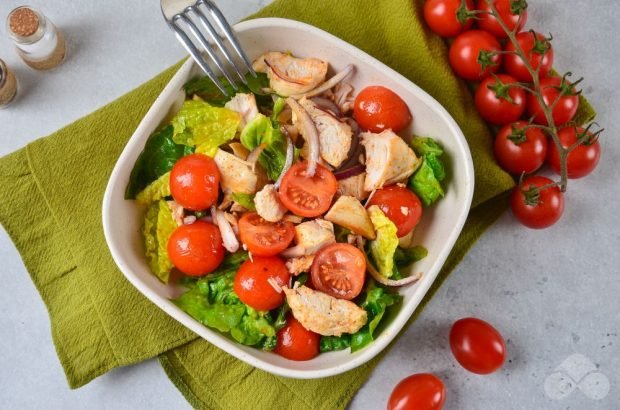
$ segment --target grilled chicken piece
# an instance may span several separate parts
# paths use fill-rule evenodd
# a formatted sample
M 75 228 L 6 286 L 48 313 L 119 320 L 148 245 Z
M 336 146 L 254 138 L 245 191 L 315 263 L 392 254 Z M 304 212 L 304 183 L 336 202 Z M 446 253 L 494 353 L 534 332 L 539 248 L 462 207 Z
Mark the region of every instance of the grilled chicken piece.
M 353 90 L 354 90 L 352 85 L 345 82 L 343 82 L 336 85 L 333 91 L 334 103 L 339 107 L 340 111 L 344 114 L 352 110 L 354 106 Z
M 312 265 L 314 259 L 314 255 L 304 255 L 306 256 L 297 257 L 288 259 L 285 263 L 287 269 L 291 275 L 296 276 L 302 274 L 300 273 L 309 272 Z
M 304 255 L 310 255 L 315 253 L 322 247 L 336 242 L 333 225 L 332 223 L 321 219 L 315 219 L 300 224 L 295 227 L 295 235 L 296 243 L 304 249 Z
M 335 168 L 339 166 L 346 160 L 351 147 L 353 133 L 351 128 L 346 122 L 341 122 L 329 112 L 320 108 L 312 101 L 303 97 L 299 102 L 302 107 L 308 112 L 318 131 L 320 152 L 322 159 Z
M 266 73 L 270 81 L 270 86 L 278 95 L 287 96 L 302 94 L 315 88 L 320 84 L 324 82 L 328 66 L 327 62 L 314 58 L 297 58 L 285 53 L 277 52 L 269 52 L 259 57 L 253 64 L 254 71 Z
M 282 204 L 279 199 L 278 194 L 273 184 L 269 184 L 264 186 L 262 190 L 255 195 L 254 201 L 257 213 L 264 219 L 271 222 L 278 222 L 283 218 L 287 211 L 287 210 Z
M 366 172 L 361 173 L 361 174 L 344 179 L 338 181 L 338 191 L 341 195 L 350 196 L 354 197 L 361 201 L 367 198 L 370 193 L 364 190 L 364 184 L 366 177 Z
M 324 293 L 313 290 L 305 286 L 294 289 L 283 288 L 288 303 L 294 316 L 302 325 L 306 329 L 325 336 L 339 336 L 345 333 L 354 333 L 367 323 L 367 312 L 350 301 L 335 298 Z
M 420 160 L 416 156 L 414 152 L 404 140 L 396 134 L 390 130 L 386 130 L 378 134 L 368 132 L 360 134 L 360 140 L 366 151 L 366 170 L 367 174 L 364 184 L 364 190 L 371 191 L 382 187 L 383 186 L 402 181 L 410 176 L 420 164 Z
M 226 192 L 253 194 L 256 190 L 257 186 L 257 176 L 252 170 L 252 165 L 248 162 L 243 160 L 232 154 L 226 152 L 220 149 L 217 152 L 214 158 L 221 175 L 221 183 L 222 189 Z
M 244 93 L 237 93 L 232 99 L 225 104 L 225 108 L 236 112 L 241 115 L 241 120 L 238 127 L 239 131 L 243 130 L 246 124 L 252 121 L 259 113 L 257 106 L 255 97 L 253 93 L 246 94 Z

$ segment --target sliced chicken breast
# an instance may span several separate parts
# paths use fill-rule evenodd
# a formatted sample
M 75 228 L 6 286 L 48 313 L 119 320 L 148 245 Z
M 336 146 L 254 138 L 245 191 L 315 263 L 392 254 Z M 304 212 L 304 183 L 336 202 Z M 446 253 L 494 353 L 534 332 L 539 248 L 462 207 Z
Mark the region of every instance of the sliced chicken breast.
M 257 185 L 257 176 L 252 170 L 252 165 L 248 162 L 241 159 L 234 155 L 219 149 L 214 158 L 221 175 L 221 186 L 223 190 L 228 192 L 252 194 L 256 191 Z
M 314 58 L 297 58 L 285 53 L 277 52 L 269 52 L 259 57 L 253 64 L 254 71 L 266 73 L 270 81 L 271 88 L 278 94 L 282 96 L 288 96 L 302 94 L 315 88 L 320 84 L 324 82 L 328 66 L 327 62 Z
M 254 202 L 257 214 L 264 219 L 271 222 L 278 222 L 283 218 L 287 211 L 283 204 L 279 200 L 278 194 L 273 184 L 269 184 L 264 186 L 262 190 L 255 195 Z

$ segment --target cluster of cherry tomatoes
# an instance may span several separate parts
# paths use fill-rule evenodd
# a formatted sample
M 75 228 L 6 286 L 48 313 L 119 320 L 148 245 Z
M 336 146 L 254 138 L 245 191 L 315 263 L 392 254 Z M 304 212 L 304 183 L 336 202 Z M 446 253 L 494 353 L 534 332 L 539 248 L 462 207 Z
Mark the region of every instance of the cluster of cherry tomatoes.
M 551 73 L 554 57 L 554 51 L 548 38 L 534 31 L 521 31 L 527 20 L 527 3 L 523 0 L 496 0 L 492 2 L 499 18 L 491 14 L 491 1 L 481 0 L 474 6 L 474 0 L 430 0 L 425 3 L 424 17 L 431 30 L 446 38 L 454 37 L 449 50 L 449 62 L 455 73 L 466 81 L 479 82 L 475 94 L 475 106 L 483 119 L 497 129 L 494 150 L 499 166 L 515 176 L 531 175 L 547 163 L 556 174 L 561 175 L 561 153 L 547 134 L 546 127 L 555 126 L 558 138 L 564 148 L 573 148 L 565 159 L 568 178 L 580 178 L 591 173 L 598 163 L 601 150 L 597 135 L 572 123 L 579 106 L 579 97 L 572 83 Z M 511 202 L 514 215 L 527 227 L 540 229 L 553 225 L 563 214 L 563 194 L 550 178 L 539 176 L 528 176 L 513 193 Z M 549 124 L 542 102 L 551 109 L 553 124 Z M 515 32 L 515 41 L 511 41 L 506 30 Z M 538 73 L 535 80 L 527 65 Z M 516 52 L 520 49 L 527 62 Z M 538 89 L 531 83 L 538 82 Z

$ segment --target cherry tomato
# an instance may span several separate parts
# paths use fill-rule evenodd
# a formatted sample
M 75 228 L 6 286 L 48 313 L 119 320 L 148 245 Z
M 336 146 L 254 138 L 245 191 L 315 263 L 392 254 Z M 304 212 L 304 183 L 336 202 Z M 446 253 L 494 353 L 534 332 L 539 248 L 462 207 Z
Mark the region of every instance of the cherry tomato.
M 279 198 L 283 205 L 292 212 L 297 215 L 307 217 L 316 217 L 326 212 L 330 206 L 338 187 L 337 181 L 332 172 L 322 165 L 317 165 L 316 172 L 313 177 L 307 177 L 306 172 L 308 166 L 308 162 L 301 162 L 292 166 L 283 177 L 279 191 Z
M 301 361 L 309 360 L 315 357 L 319 354 L 320 339 L 320 335 L 306 329 L 291 315 L 290 315 L 285 326 L 277 332 L 277 342 L 274 351 L 277 354 L 290 360 Z
M 450 48 L 449 53 L 449 57 L 450 65 L 457 75 L 467 80 L 474 81 L 479 81 L 498 70 L 501 63 L 501 55 L 496 54 L 491 57 L 484 57 L 483 52 L 497 52 L 501 51 L 501 46 L 497 39 L 487 32 L 480 30 L 471 30 L 462 33 L 455 39 Z M 484 58 L 490 63 L 483 69 L 479 61 Z
M 423 374 L 415 374 L 408 377 L 399 382 L 392 392 L 389 399 L 387 409 L 390 410 L 441 410 L 445 400 L 445 387 L 442 381 L 434 375 L 421 373 Z
M 370 201 L 368 202 L 367 206 L 377 205 L 396 226 L 398 230 L 397 235 L 399 238 L 405 236 L 413 230 L 421 218 L 422 212 L 422 205 L 420 199 L 412 192 L 408 188 L 393 185 L 380 189 L 376 190 Z
M 380 86 L 370 86 L 363 89 L 356 98 L 354 104 L 354 116 L 359 125 L 364 129 L 373 132 L 378 133 L 388 129 L 398 132 L 404 128 L 411 122 L 412 118 L 411 114 L 405 102 L 395 93 L 386 87 Z
M 524 225 L 533 229 L 544 229 L 556 223 L 560 218 L 564 209 L 564 199 L 563 194 L 558 187 L 547 188 L 541 191 L 539 199 L 531 204 L 527 203 L 523 191 L 527 192 L 532 187 L 541 187 L 554 182 L 548 178 L 540 176 L 533 176 L 524 180 L 521 187 L 515 187 L 511 196 L 511 209 L 516 218 Z
M 169 239 L 167 245 L 167 249 L 168 255 L 174 266 L 184 273 L 191 276 L 201 276 L 209 273 L 215 270 L 220 264 L 224 257 L 224 250 L 220 232 L 216 226 L 207 222 L 198 220 L 194 223 L 180 226 L 174 230 Z
M 170 188 L 172 196 L 176 202 L 185 208 L 190 210 L 199 211 L 206 209 L 216 203 L 219 193 L 220 173 L 216 163 L 212 158 L 202 154 L 192 154 L 179 159 L 174 165 L 171 171 L 170 180 Z
M 567 157 L 567 171 L 568 177 L 574 179 L 583 177 L 591 173 L 596 167 L 600 159 L 601 151 L 599 140 L 590 141 L 586 140 L 570 152 Z M 586 131 L 580 127 L 567 127 L 557 133 L 563 147 L 567 148 L 573 145 Z M 551 144 L 548 156 L 548 163 L 555 172 L 561 174 L 560 160 L 560 156 L 555 144 Z M 591 137 L 592 133 L 588 132 Z
M 255 213 L 245 213 L 238 222 L 239 234 L 242 243 L 246 245 L 248 251 L 254 255 L 263 256 L 274 256 L 285 250 L 294 238 L 295 230 L 292 222 L 280 221 L 275 223 L 267 221 Z
M 279 292 L 269 283 L 272 279 L 280 286 L 288 286 L 290 275 L 283 261 L 278 257 L 272 256 L 268 257 L 258 256 L 253 256 L 251 260 L 245 261 L 240 267 L 235 277 L 233 287 L 234 291 L 242 302 L 259 311 L 265 311 L 277 308 L 284 302 L 285 296 L 283 292 Z
M 549 41 L 540 33 L 523 32 L 516 35 L 517 42 L 525 54 L 530 64 L 535 71 L 540 64 L 539 78 L 544 78 L 552 68 L 554 57 L 553 49 Z M 506 72 L 522 82 L 533 82 L 532 76 L 527 69 L 523 60 L 520 56 L 513 54 L 506 54 L 504 58 L 504 67 Z M 513 43 L 509 41 L 506 45 L 505 51 L 510 52 L 515 52 L 516 48 Z
M 457 361 L 468 371 L 479 374 L 489 374 L 494 372 L 502 366 L 505 360 L 506 354 L 506 348 L 504 339 L 498 331 L 490 324 L 482 320 L 470 317 L 458 320 L 452 326 L 449 337 L 451 350 Z
M 366 273 L 366 262 L 364 254 L 357 248 L 353 245 L 342 243 L 335 243 L 324 247 L 316 254 L 311 267 L 311 278 L 315 289 L 323 292 L 337 298 L 350 300 L 359 295 L 363 287 Z
M 559 98 L 552 111 L 552 118 L 556 126 L 560 126 L 573 119 L 578 109 L 579 103 L 579 99 L 575 92 L 574 88 L 568 83 L 562 84 L 562 79 L 558 77 L 548 77 L 540 80 L 540 86 L 543 99 L 547 106 L 551 106 Z M 530 93 L 527 100 L 528 108 L 528 114 L 534 117 L 534 122 L 538 124 L 549 125 L 540 104 L 535 95 Z M 558 87 L 563 88 L 562 95 Z
M 505 170 L 510 173 L 519 175 L 523 173 L 532 173 L 541 167 L 545 160 L 547 153 L 547 139 L 543 132 L 538 128 L 529 128 L 523 131 L 528 124 L 526 121 L 520 121 L 513 124 L 509 124 L 503 127 L 498 133 L 495 139 L 494 146 L 494 150 L 495 156 L 500 166 Z
M 492 76 L 485 78 L 481 83 L 475 94 L 475 105 L 482 118 L 488 122 L 495 125 L 502 125 L 514 122 L 522 116 L 526 107 L 526 92 L 524 89 L 509 85 L 517 82 L 515 78 L 505 74 L 496 75 L 499 82 Z
M 527 20 L 527 9 L 523 9 L 520 13 L 521 19 L 518 11 L 515 15 L 512 12 L 512 0 L 494 0 L 493 2 L 502 22 L 506 25 L 509 30 L 514 30 L 518 26 L 518 32 L 522 29 Z M 490 33 L 499 39 L 503 39 L 509 37 L 500 24 L 497 18 L 489 14 L 480 14 L 477 23 L 479 28 Z M 479 0 L 477 7 L 479 11 L 491 12 L 490 3 L 488 0 Z
M 432 31 L 443 37 L 453 37 L 465 30 L 469 29 L 473 23 L 473 19 L 467 19 L 463 25 L 457 17 L 457 12 L 461 6 L 461 0 L 427 0 L 424 6 L 424 17 L 426 22 Z M 470 11 L 474 9 L 473 0 L 466 0 L 466 9 Z

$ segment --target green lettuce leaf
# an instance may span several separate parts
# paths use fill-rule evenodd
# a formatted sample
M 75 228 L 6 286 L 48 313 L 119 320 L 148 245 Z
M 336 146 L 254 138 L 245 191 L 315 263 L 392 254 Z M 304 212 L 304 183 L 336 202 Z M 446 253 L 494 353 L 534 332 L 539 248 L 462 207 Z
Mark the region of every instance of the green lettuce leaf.
M 175 162 L 182 157 L 192 153 L 193 149 L 187 146 L 176 144 L 173 140 L 173 126 L 167 126 L 151 135 L 147 141 L 132 170 L 128 184 L 125 193 L 125 199 L 135 199 L 137 194 L 143 190 L 150 184 L 171 170 Z
M 444 152 L 441 146 L 434 139 L 427 137 L 413 137 L 411 145 L 418 156 L 422 157 L 422 164 L 414 174 L 410 177 L 409 184 L 409 188 L 419 196 L 425 206 L 430 206 L 439 198 L 444 196 L 444 192 L 440 182 L 446 178 L 446 173 L 444 164 L 440 157 L 442 156 Z
M 286 155 L 286 142 L 278 124 L 273 122 L 264 115 L 260 114 L 245 126 L 241 133 L 240 140 L 243 146 L 251 151 L 261 144 L 266 144 L 266 147 L 261 154 L 259 158 L 259 163 L 267 172 L 269 178 L 274 181 L 277 180 L 284 166 Z
M 333 351 L 343 350 L 351 346 L 351 334 L 344 334 L 340 336 L 322 336 L 320 340 L 320 352 L 324 352 Z
M 421 260 L 426 257 L 428 253 L 427 249 L 421 246 L 417 246 L 410 248 L 404 248 L 398 247 L 395 252 L 394 257 L 394 262 L 398 268 L 405 268 L 409 266 L 413 263 Z
M 223 94 L 211 80 L 206 76 L 189 80 L 184 86 L 185 91 L 188 96 L 197 95 L 210 104 L 218 107 L 222 107 L 232 98 Z M 258 106 L 268 106 L 272 103 L 270 95 L 266 94 L 262 90 L 269 87 L 269 80 L 266 74 L 262 73 L 257 73 L 257 78 L 248 73 L 246 75 L 247 87 L 244 83 L 240 86 L 238 91 L 235 91 L 231 84 L 223 77 L 218 78 L 227 91 L 227 94 L 233 96 L 236 92 L 241 93 L 246 93 L 251 92 L 255 94 Z
M 399 241 L 397 235 L 397 229 L 395 225 L 381 210 L 378 206 L 374 205 L 368 209 L 370 218 L 376 232 L 376 239 L 369 242 L 370 252 L 378 270 L 384 277 L 391 277 L 394 272 L 394 253 L 398 247 Z
M 142 231 L 146 252 L 146 257 L 152 272 L 164 283 L 168 283 L 170 270 L 174 267 L 167 253 L 167 243 L 172 233 L 177 227 L 170 208 L 165 200 L 159 200 L 151 205 L 146 212 Z
M 136 196 L 136 201 L 143 205 L 149 205 L 154 202 L 169 196 L 171 196 L 170 186 L 169 182 L 170 176 L 170 172 L 167 172 L 149 185 Z
M 172 120 L 172 125 L 174 129 L 173 138 L 175 143 L 196 147 L 196 152 L 202 153 L 213 157 L 217 151 L 218 147 L 226 143 L 234 138 L 241 119 L 240 115 L 236 112 L 223 108 L 215 107 L 205 102 L 197 100 L 186 100 L 179 111 Z
M 439 157 L 444 153 L 443 148 L 433 139 L 429 137 L 422 137 L 414 136 L 411 142 L 411 145 L 415 152 L 419 156 L 434 155 Z
M 274 103 L 271 119 L 273 122 L 277 122 L 277 119 L 286 106 L 286 99 L 282 98 L 283 97 L 278 97 Z
M 239 204 L 245 208 L 250 211 L 255 211 L 255 206 L 254 199 L 255 195 L 251 194 L 243 193 L 233 193 L 232 195 L 232 199 Z

